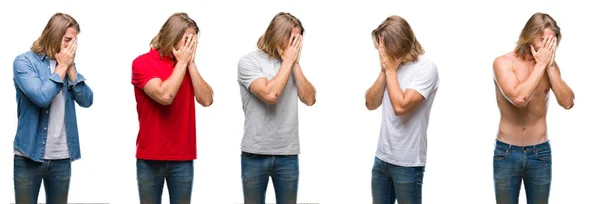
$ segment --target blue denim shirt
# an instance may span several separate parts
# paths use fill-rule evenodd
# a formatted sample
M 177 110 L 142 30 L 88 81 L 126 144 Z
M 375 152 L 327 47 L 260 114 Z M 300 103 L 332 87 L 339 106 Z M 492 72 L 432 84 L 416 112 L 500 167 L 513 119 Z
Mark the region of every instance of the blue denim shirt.
M 58 74 L 50 72 L 50 60 L 48 56 L 29 51 L 16 57 L 13 64 L 13 77 L 16 93 L 18 125 L 14 142 L 14 149 L 31 159 L 38 162 L 43 162 L 45 151 L 49 118 L 49 111 L 50 105 L 53 99 L 59 92 L 62 89 L 65 99 L 65 128 L 69 155 L 71 162 L 80 158 L 80 148 L 79 144 L 78 131 L 74 101 L 82 107 L 86 108 L 91 106 L 93 102 L 93 93 L 89 87 L 84 83 L 85 79 L 79 72 L 73 84 L 66 76 L 63 81 Z

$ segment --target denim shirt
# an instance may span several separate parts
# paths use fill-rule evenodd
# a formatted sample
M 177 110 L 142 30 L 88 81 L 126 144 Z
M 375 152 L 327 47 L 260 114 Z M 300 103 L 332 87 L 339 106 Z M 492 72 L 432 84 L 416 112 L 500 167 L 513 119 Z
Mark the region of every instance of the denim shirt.
M 13 64 L 13 79 L 16 93 L 18 125 L 14 142 L 14 149 L 31 159 L 38 162 L 43 162 L 45 152 L 49 117 L 50 104 L 55 96 L 62 90 L 65 98 L 65 128 L 69 155 L 71 162 L 80 158 L 80 148 L 79 144 L 78 131 L 74 101 L 80 106 L 86 108 L 91 106 L 93 102 L 93 91 L 84 83 L 85 78 L 78 73 L 73 84 L 66 73 L 63 81 L 57 73 L 52 73 L 50 69 L 50 60 L 48 56 L 29 51 L 16 57 Z

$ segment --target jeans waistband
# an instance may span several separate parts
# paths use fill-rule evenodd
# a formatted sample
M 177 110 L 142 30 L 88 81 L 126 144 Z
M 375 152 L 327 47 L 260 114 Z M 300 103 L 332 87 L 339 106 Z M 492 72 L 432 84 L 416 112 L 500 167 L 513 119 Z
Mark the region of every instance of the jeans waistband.
M 520 151 L 535 150 L 539 151 L 543 150 L 550 149 L 550 145 L 549 141 L 544 142 L 539 144 L 526 146 L 518 146 L 505 143 L 498 140 L 496 140 L 496 145 L 495 143 L 496 148 L 499 148 L 504 150 L 513 151 Z

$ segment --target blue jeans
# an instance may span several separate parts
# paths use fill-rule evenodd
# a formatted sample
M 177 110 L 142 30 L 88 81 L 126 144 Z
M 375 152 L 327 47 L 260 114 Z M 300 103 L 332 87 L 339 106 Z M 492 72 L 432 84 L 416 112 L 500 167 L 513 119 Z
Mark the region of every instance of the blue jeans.
M 499 204 L 517 204 L 518 202 L 521 184 L 522 180 L 524 183 L 528 204 L 544 204 L 548 203 L 551 180 L 551 150 L 549 142 L 531 146 L 522 147 L 510 145 L 497 140 L 494 152 L 494 161 L 493 165 L 496 202 Z
M 398 204 L 420 204 L 422 201 L 422 184 L 424 171 L 424 167 L 406 167 L 394 165 L 381 160 L 376 156 L 372 170 L 372 179 L 371 184 L 372 190 L 373 204 L 394 204 L 397 199 Z
M 46 193 L 46 204 L 67 204 L 71 172 L 71 162 L 69 159 L 53 160 L 45 160 L 42 162 L 36 162 L 26 157 L 14 155 L 14 183 L 16 203 L 19 204 L 37 204 L 39 191 L 43 180 L 44 186 Z
M 194 170 L 193 165 L 193 161 L 161 161 L 145 160 L 137 159 L 137 175 L 138 187 L 140 199 L 140 203 L 145 204 L 160 204 L 165 180 L 168 188 L 170 201 L 171 204 L 187 204 L 191 203 L 191 196 L 193 181 Z
M 273 186 L 275 191 L 277 204 L 296 204 L 299 175 L 299 164 L 297 155 L 261 155 L 242 152 L 241 159 L 242 175 L 244 199 L 244 203 L 249 204 L 265 204 L 265 196 L 270 176 L 273 181 Z

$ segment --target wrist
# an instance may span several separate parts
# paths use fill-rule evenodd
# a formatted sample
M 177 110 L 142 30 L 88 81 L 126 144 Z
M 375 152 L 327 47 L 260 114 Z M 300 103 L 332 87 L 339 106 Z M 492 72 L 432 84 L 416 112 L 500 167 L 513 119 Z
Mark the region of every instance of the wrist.
M 392 69 L 386 68 L 388 69 L 384 69 L 386 70 L 384 71 L 386 75 L 393 74 L 395 75 L 397 70 L 396 69 Z
M 282 62 L 282 66 L 292 68 L 295 66 L 295 63 L 287 60 L 283 60 Z

